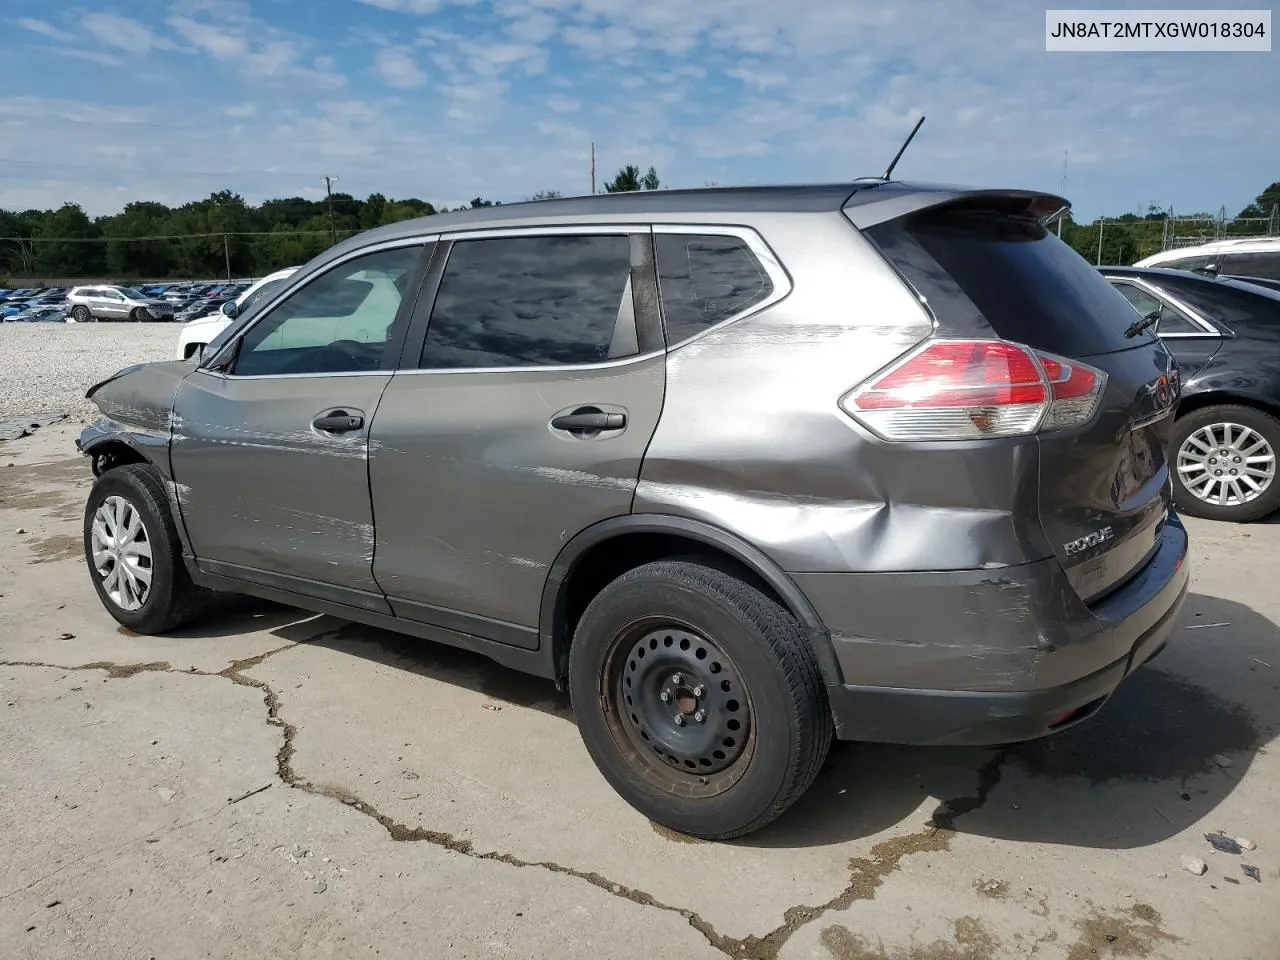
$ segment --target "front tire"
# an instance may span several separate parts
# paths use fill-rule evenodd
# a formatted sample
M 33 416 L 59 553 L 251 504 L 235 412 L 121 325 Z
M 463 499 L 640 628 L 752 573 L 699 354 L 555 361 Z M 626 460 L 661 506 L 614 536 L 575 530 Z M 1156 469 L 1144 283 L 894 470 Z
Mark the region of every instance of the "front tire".
M 574 713 L 586 747 L 597 767 L 623 799 L 651 820 L 681 833 L 706 839 L 727 839 L 756 831 L 778 817 L 810 787 L 827 755 L 833 731 L 826 691 L 812 650 L 796 618 L 755 587 L 723 571 L 685 560 L 666 560 L 640 566 L 607 585 L 590 603 L 577 626 L 570 653 L 569 678 Z
M 1249 522 L 1268 515 L 1280 507 L 1280 483 L 1277 479 L 1277 456 L 1280 452 L 1280 420 L 1256 408 L 1239 405 L 1214 405 L 1194 411 L 1180 418 L 1175 425 L 1170 445 L 1176 503 L 1182 513 L 1207 519 L 1235 522 Z
M 161 479 L 150 466 L 133 464 L 110 469 L 96 480 L 86 503 L 83 528 L 85 560 L 100 600 L 109 613 L 123 626 L 142 634 L 162 634 L 195 620 L 206 608 L 212 593 L 193 584 L 182 559 L 180 542 Z
M 141 323 L 146 321 L 149 319 L 149 315 L 145 309 L 145 308 L 138 307 L 133 309 L 130 314 L 130 321 L 136 323 Z

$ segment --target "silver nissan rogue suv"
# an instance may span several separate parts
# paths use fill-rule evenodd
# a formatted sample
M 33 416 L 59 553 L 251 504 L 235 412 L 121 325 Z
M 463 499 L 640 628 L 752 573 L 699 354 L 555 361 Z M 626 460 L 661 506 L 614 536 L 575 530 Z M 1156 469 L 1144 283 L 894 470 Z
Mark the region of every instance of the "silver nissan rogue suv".
M 1044 227 L 1066 201 L 1039 193 L 866 180 L 827 185 L 644 192 L 500 206 L 428 217 L 371 230 L 321 254 L 215 339 L 200 359 L 130 366 L 88 392 L 104 415 L 77 440 L 97 476 L 83 518 L 88 572 L 109 614 L 139 633 L 168 632 L 200 614 L 215 591 L 250 594 L 474 651 L 568 688 L 585 748 L 616 791 L 651 820 L 699 838 L 733 838 L 767 825 L 809 788 L 835 738 L 915 744 L 993 744 L 1036 738 L 1075 724 L 1100 709 L 1124 678 L 1163 648 L 1188 588 L 1187 536 L 1173 509 L 1165 450 L 1180 383 L 1171 357 L 1106 280 Z

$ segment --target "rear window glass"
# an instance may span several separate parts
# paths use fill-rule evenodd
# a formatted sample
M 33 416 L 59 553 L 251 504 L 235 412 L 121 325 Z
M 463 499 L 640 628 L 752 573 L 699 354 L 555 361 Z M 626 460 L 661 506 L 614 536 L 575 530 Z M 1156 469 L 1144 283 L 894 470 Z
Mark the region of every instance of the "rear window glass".
M 948 308 L 963 312 L 966 297 L 999 337 L 1070 357 L 1081 357 L 1131 348 L 1155 337 L 1151 330 L 1131 339 L 1123 334 L 1134 318 L 1133 307 L 1089 263 L 1036 220 L 963 209 L 955 212 L 931 211 L 908 222 L 894 221 L 872 228 L 868 233 L 931 305 L 943 326 L 948 326 Z
M 1225 255 L 1220 273 L 1227 275 L 1238 275 L 1280 280 L 1280 251 L 1272 252 L 1259 251 L 1248 253 L 1234 253 Z
M 659 233 L 656 238 L 656 259 L 668 345 L 674 346 L 717 324 L 766 300 L 773 292 L 772 281 L 744 240 L 732 236 Z

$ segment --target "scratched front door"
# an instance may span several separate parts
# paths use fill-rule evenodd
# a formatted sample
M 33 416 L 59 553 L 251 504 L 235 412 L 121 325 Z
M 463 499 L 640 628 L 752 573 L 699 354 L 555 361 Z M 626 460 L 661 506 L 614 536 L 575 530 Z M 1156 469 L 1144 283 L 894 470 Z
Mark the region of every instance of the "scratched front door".
M 400 354 L 411 302 L 426 255 L 420 243 L 351 257 L 312 278 L 252 321 L 247 329 L 183 381 L 175 398 L 171 455 L 181 511 L 198 563 L 206 570 L 369 609 L 390 611 L 373 578 L 374 523 L 368 478 L 369 428 Z

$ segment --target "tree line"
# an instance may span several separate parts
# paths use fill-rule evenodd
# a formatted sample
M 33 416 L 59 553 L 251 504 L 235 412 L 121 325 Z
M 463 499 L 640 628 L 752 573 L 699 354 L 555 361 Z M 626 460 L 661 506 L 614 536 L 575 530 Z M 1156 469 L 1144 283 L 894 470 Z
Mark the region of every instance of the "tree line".
M 205 199 L 173 207 L 150 201 L 132 202 L 117 214 L 92 218 L 76 203 L 51 210 L 0 211 L 0 287 L 6 277 L 110 278 L 122 282 L 175 278 L 252 277 L 309 260 L 336 241 L 375 227 L 448 210 L 418 198 L 392 199 L 376 192 L 363 200 L 342 192 L 317 201 L 295 197 L 250 204 L 237 193 L 219 190 Z M 1081 224 L 1068 217 L 1062 224 L 1061 238 L 1092 263 L 1127 264 L 1162 249 L 1167 213 L 1152 207 L 1144 213 L 1132 213 Z M 1267 219 L 1280 203 L 1280 182 L 1272 183 L 1223 228 L 1228 236 L 1260 233 L 1259 224 L 1240 224 L 1243 219 Z M 660 189 L 661 183 L 654 166 L 643 173 L 637 165 L 626 165 L 602 185 L 606 193 Z M 460 209 L 492 206 L 501 202 L 478 197 Z M 527 199 L 544 200 L 562 196 L 557 190 L 542 190 Z M 1201 217 L 1207 222 L 1217 218 L 1209 214 L 1182 214 L 1179 219 Z

